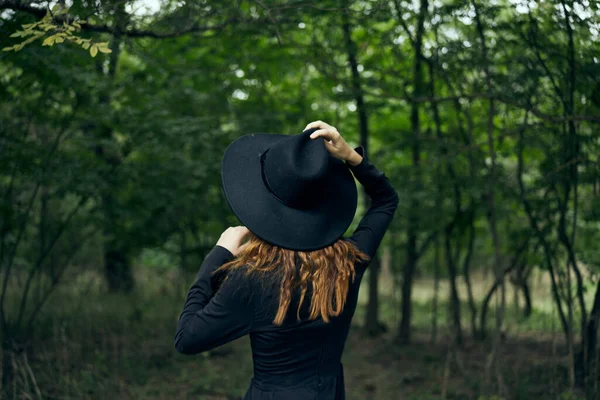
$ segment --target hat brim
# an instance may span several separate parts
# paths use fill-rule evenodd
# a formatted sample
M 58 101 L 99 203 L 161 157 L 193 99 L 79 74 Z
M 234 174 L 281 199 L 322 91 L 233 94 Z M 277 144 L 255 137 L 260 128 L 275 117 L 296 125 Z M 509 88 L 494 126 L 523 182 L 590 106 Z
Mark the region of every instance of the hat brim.
M 225 151 L 222 159 L 221 172 L 222 186 L 227 200 L 232 211 L 249 230 L 261 239 L 283 248 L 305 251 L 317 250 L 332 244 L 341 238 L 352 222 L 357 208 L 357 190 L 353 175 L 344 162 L 332 156 L 333 172 L 327 177 L 326 192 L 323 200 L 310 209 L 294 209 L 280 202 L 265 186 L 262 181 L 260 155 L 275 142 L 290 135 L 263 133 L 255 133 L 243 136 L 232 142 Z

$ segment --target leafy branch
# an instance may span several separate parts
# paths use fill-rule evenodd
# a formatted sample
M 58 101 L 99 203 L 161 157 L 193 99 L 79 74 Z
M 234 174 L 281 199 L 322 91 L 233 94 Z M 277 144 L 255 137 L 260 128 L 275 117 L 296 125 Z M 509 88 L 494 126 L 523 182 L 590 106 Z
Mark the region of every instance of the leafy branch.
M 20 51 L 25 46 L 39 39 L 45 37 L 41 46 L 51 46 L 68 41 L 75 43 L 84 49 L 89 51 L 91 56 L 95 57 L 99 51 L 103 53 L 110 53 L 113 51 L 108 48 L 108 42 L 93 42 L 91 39 L 83 38 L 77 34 L 82 31 L 82 25 L 88 22 L 84 20 L 74 20 L 70 21 L 68 17 L 60 23 L 55 20 L 55 17 L 68 14 L 69 8 L 65 7 L 60 4 L 55 4 L 53 8 L 48 10 L 42 19 L 34 23 L 22 25 L 23 30 L 16 31 L 9 37 L 27 37 L 27 39 L 17 44 L 1 49 L 4 51 Z

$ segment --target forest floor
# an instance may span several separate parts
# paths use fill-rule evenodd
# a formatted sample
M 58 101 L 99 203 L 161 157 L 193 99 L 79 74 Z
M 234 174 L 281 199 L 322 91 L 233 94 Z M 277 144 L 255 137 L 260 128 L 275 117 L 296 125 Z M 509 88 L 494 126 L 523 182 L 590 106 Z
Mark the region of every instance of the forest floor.
M 248 337 L 243 338 L 207 353 L 195 356 L 180 355 L 174 350 L 173 337 L 177 318 L 184 300 L 187 283 L 175 291 L 170 280 L 144 273 L 138 277 L 138 290 L 132 295 L 107 294 L 99 280 L 83 281 L 80 276 L 63 287 L 80 289 L 62 289 L 53 296 L 38 324 L 32 349 L 26 359 L 21 355 L 14 360 L 18 373 L 14 388 L 18 398 L 45 399 L 150 399 L 240 399 L 247 388 L 252 374 L 252 363 Z M 582 394 L 568 389 L 568 371 L 569 359 L 559 325 L 543 307 L 535 305 L 541 298 L 541 288 L 535 289 L 534 313 L 525 320 L 510 302 L 507 312 L 506 336 L 500 347 L 495 370 L 486 368 L 492 342 L 472 340 L 470 336 L 468 308 L 464 306 L 464 345 L 459 349 L 450 348 L 446 327 L 446 302 L 441 303 L 438 309 L 438 338 L 433 342 L 430 328 L 432 319 L 431 301 L 424 294 L 431 283 L 423 279 L 415 285 L 414 334 L 410 345 L 396 344 L 397 303 L 389 292 L 381 296 L 381 320 L 390 330 L 376 338 L 367 337 L 361 329 L 364 313 L 364 297 L 356 313 L 343 357 L 348 400 L 369 399 L 391 399 L 414 400 L 453 399 L 495 400 L 546 399 L 576 400 L 585 398 Z M 494 324 L 493 306 L 489 316 L 490 329 Z M 364 286 L 361 296 L 367 294 Z

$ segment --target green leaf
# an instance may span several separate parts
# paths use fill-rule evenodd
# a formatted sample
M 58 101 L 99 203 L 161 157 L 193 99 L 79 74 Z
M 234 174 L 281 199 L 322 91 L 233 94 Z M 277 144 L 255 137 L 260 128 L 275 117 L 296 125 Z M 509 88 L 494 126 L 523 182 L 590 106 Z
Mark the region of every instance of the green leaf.
M 14 46 L 10 46 L 12 47 L 5 47 L 1 50 L 6 51 L 10 51 L 14 49 Z
M 87 50 L 89 47 L 90 49 L 90 43 L 88 42 L 86 42 L 82 44 L 82 47 Z
M 14 32 L 14 33 L 9 36 L 11 37 L 18 37 L 22 36 L 23 31 L 22 33 L 22 31 L 18 31 Z
M 98 50 L 103 53 L 112 53 L 112 50 L 106 47 L 98 47 Z
M 54 44 L 55 36 L 53 35 L 48 37 L 43 41 L 42 46 L 52 46 Z
M 90 55 L 93 57 L 95 57 L 98 51 L 98 49 L 96 45 L 97 44 L 95 44 L 91 46 L 90 51 Z
M 34 41 L 40 37 L 39 35 L 37 36 L 33 36 L 29 38 L 22 43 L 22 45 L 25 45 L 30 43 Z

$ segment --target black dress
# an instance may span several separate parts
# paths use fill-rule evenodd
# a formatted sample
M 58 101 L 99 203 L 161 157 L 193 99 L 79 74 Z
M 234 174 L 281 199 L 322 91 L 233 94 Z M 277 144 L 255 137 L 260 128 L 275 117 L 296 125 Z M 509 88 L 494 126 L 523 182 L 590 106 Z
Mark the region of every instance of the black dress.
M 310 298 L 310 287 L 300 312 L 300 321 L 297 320 L 298 293 L 294 293 L 283 326 L 272 325 L 278 304 L 279 285 L 275 280 L 270 284 L 243 276 L 243 268 L 229 272 L 222 284 L 216 284 L 211 274 L 217 267 L 234 258 L 232 252 L 217 244 L 204 259 L 195 282 L 190 289 L 179 320 L 175 337 L 175 347 L 182 354 L 195 354 L 212 349 L 247 334 L 250 334 L 254 371 L 254 375 L 243 400 L 307 400 L 311 399 L 334 400 L 345 399 L 344 378 L 341 357 L 356 307 L 359 287 L 368 263 L 355 264 L 356 277 L 350 288 L 343 313 L 326 323 L 319 318 L 310 322 L 307 317 Z M 376 168 L 365 156 L 363 146 L 354 149 L 363 156 L 362 162 L 356 166 L 348 166 L 372 200 L 369 208 L 348 240 L 372 257 L 376 252 L 397 208 L 398 196 L 385 174 Z

